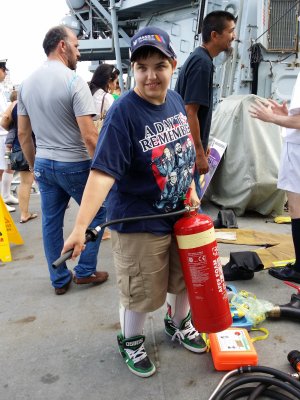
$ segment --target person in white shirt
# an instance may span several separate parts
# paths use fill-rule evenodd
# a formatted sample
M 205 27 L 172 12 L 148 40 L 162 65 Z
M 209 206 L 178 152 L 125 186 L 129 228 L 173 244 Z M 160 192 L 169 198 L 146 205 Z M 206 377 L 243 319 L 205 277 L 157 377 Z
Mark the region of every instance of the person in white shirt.
M 278 279 L 300 283 L 300 97 L 299 93 L 300 87 L 300 72 L 294 87 L 289 110 L 286 103 L 280 104 L 270 99 L 265 105 L 258 101 L 250 110 L 250 115 L 265 122 L 270 122 L 285 128 L 284 132 L 284 137 L 279 170 L 277 188 L 287 191 L 289 213 L 291 218 L 292 235 L 295 252 L 295 263 L 290 263 L 282 268 L 269 268 L 269 274 Z
M 101 115 L 101 109 L 104 116 L 104 118 L 114 101 L 112 94 L 116 88 L 117 83 L 120 72 L 113 65 L 109 64 L 100 64 L 97 68 L 94 73 L 91 81 L 89 85 L 91 92 L 93 96 L 97 112 L 97 114 Z

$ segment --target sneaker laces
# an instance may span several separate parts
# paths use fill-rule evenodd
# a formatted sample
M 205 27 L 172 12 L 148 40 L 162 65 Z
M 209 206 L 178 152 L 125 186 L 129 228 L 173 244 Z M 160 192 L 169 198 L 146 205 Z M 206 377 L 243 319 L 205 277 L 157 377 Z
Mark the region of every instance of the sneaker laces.
M 191 320 L 188 320 L 185 325 L 185 329 L 180 330 L 180 329 L 175 326 L 174 326 L 176 330 L 172 337 L 172 340 L 178 339 L 179 343 L 186 338 L 191 341 L 192 340 L 196 338 L 199 334 L 199 333 L 194 327 L 191 322 Z
M 133 360 L 134 364 L 135 364 L 147 357 L 147 355 L 146 351 L 144 347 L 144 344 L 142 344 L 139 348 L 135 350 L 132 350 L 128 348 L 127 347 L 126 351 L 131 360 Z

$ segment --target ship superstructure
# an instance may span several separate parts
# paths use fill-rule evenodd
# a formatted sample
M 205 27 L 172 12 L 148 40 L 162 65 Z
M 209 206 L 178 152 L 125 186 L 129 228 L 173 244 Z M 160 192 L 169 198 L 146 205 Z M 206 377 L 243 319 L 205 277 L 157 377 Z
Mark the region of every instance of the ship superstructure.
M 216 105 L 220 100 L 233 94 L 256 94 L 266 98 L 270 97 L 280 100 L 289 100 L 292 92 L 292 88 L 299 70 L 299 1 L 287 0 L 202 0 L 196 1 L 174 0 L 119 0 L 66 0 L 71 14 L 63 19 L 63 23 L 73 28 L 80 37 L 80 45 L 81 59 L 91 61 L 96 64 L 105 61 L 115 61 L 118 68 L 129 75 L 128 87 L 131 87 L 129 53 L 130 39 L 139 28 L 149 25 L 154 25 L 168 31 L 178 56 L 178 67 L 171 84 L 173 88 L 180 67 L 193 49 L 201 43 L 201 21 L 206 14 L 212 11 L 221 9 L 229 11 L 238 17 L 236 26 L 237 40 L 234 44 L 232 54 L 226 56 L 223 54 L 215 59 L 216 69 L 214 83 L 214 101 Z

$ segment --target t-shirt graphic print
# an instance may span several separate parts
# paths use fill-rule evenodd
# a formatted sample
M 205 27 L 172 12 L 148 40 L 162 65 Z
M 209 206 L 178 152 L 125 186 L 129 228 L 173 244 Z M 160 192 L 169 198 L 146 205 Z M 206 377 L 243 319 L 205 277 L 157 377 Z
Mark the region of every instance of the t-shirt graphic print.
M 152 170 L 157 183 L 161 190 L 161 195 L 159 200 L 154 203 L 155 207 L 160 210 L 170 211 L 176 208 L 179 202 L 183 197 L 187 191 L 192 181 L 193 177 L 195 157 L 195 150 L 191 138 L 186 116 L 181 113 L 161 123 L 154 124 L 156 129 L 159 128 L 159 132 L 154 135 L 157 146 L 152 149 Z

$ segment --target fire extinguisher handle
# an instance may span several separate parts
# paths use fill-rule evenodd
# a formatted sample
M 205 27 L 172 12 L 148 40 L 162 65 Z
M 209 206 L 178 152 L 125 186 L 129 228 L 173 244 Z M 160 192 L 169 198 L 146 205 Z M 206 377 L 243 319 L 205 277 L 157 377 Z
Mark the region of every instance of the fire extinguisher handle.
M 185 207 L 189 206 L 190 205 L 191 189 L 192 188 L 189 188 L 185 196 L 184 202 L 183 202 Z

